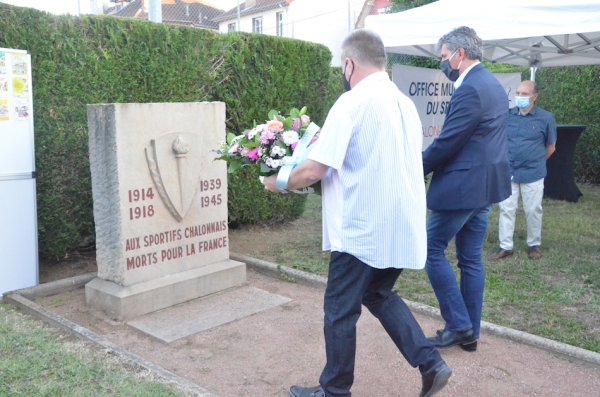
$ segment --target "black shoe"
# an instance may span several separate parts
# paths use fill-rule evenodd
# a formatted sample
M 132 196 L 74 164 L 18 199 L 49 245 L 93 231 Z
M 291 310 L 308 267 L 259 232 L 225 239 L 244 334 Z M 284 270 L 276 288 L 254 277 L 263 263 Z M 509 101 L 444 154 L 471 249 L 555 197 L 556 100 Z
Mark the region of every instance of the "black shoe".
M 422 376 L 422 389 L 419 397 L 431 397 L 445 387 L 449 379 L 452 374 L 452 370 L 445 364 L 436 371 L 434 371 L 430 374 Z
M 325 393 L 320 386 L 305 388 L 298 386 L 292 386 L 289 391 L 290 397 L 326 397 Z
M 463 350 L 469 352 L 475 352 L 477 349 L 477 340 L 476 340 L 473 342 L 469 343 L 465 343 L 459 344 L 459 347 Z
M 455 332 L 444 330 L 438 330 L 436 336 L 427 338 L 436 348 L 446 348 L 458 345 L 465 351 L 473 352 L 476 351 L 477 346 L 477 342 L 472 329 L 465 331 Z

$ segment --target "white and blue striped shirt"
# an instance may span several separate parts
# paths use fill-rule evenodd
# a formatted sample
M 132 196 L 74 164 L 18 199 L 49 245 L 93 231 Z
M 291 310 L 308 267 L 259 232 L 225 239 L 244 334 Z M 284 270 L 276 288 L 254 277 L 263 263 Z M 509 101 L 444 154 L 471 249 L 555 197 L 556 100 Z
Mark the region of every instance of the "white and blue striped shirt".
M 323 207 L 323 249 L 348 253 L 374 268 L 399 268 L 422 269 L 425 264 L 427 251 L 426 220 L 426 203 L 421 151 L 422 143 L 422 128 L 414 103 L 398 90 L 384 71 L 366 77 L 348 92 L 343 94 L 332 107 L 324 124 L 319 138 L 308 158 L 331 167 L 322 181 Z

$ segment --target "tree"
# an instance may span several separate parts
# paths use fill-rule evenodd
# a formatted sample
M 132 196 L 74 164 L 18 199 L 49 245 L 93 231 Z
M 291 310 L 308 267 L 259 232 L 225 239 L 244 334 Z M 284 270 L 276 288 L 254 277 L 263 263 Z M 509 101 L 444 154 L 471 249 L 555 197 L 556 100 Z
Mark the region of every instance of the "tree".
M 404 11 L 409 9 L 418 7 L 435 2 L 436 0 L 392 0 L 392 13 Z

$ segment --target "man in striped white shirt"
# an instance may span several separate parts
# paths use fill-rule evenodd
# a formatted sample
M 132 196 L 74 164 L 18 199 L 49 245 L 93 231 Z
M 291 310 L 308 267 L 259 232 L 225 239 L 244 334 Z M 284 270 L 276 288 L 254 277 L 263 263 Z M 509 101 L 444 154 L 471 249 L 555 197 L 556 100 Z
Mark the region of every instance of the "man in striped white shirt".
M 305 388 L 294 386 L 289 390 L 292 397 L 349 397 L 353 381 L 356 343 L 356 326 L 363 303 L 382 324 L 407 361 L 421 372 L 423 385 L 420 397 L 431 397 L 445 386 L 452 372 L 435 349 L 427 340 L 420 327 L 404 302 L 392 289 L 403 268 L 423 269 L 426 259 L 426 223 L 425 191 L 421 159 L 422 135 L 421 126 L 415 106 L 390 80 L 385 70 L 387 62 L 384 45 L 378 35 L 368 30 L 356 30 L 347 37 L 342 46 L 342 60 L 345 86 L 349 91 L 341 96 L 330 111 L 310 157 L 294 168 L 288 181 L 287 189 L 298 189 L 322 180 L 323 213 L 323 250 L 331 250 L 328 280 L 324 303 L 324 327 L 327 361 L 320 378 L 320 386 Z M 266 190 L 278 191 L 275 185 L 276 176 L 264 180 Z

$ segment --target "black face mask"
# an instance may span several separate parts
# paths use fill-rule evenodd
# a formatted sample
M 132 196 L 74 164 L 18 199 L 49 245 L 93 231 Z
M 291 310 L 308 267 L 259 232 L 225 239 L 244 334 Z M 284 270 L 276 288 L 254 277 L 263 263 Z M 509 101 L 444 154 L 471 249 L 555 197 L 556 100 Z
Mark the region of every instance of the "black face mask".
M 354 71 L 354 64 L 352 63 L 353 68 L 353 72 L 351 74 L 349 79 L 346 79 L 346 75 L 345 74 L 348 63 L 348 61 L 347 60 L 344 68 L 343 77 L 344 88 L 345 86 L 346 91 L 350 91 L 351 89 L 350 80 Z
M 454 82 L 458 79 L 459 75 L 459 71 L 458 69 L 456 70 L 452 69 L 450 65 L 450 61 L 456 53 L 458 51 L 455 51 L 450 58 L 441 62 L 440 64 L 440 68 L 441 70 L 446 76 L 450 81 Z M 460 68 L 460 62 L 459 64 L 459 70 Z
M 454 82 L 458 79 L 459 75 L 459 71 L 457 70 L 452 69 L 450 65 L 449 64 L 449 60 L 446 60 L 441 62 L 440 66 L 441 70 L 446 76 L 450 81 Z

